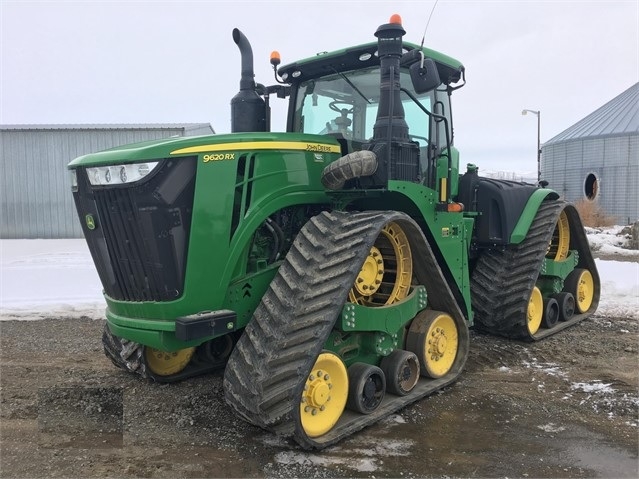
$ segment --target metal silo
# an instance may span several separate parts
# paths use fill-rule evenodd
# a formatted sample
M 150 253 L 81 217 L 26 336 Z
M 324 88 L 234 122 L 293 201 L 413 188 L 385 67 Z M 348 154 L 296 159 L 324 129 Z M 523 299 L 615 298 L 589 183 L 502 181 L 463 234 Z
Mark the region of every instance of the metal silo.
M 635 222 L 639 217 L 639 84 L 637 83 L 577 123 L 551 139 L 542 146 L 542 179 L 549 181 L 549 186 L 557 191 L 569 201 L 573 202 L 583 199 L 597 202 L 606 213 L 614 217 L 619 224 Z

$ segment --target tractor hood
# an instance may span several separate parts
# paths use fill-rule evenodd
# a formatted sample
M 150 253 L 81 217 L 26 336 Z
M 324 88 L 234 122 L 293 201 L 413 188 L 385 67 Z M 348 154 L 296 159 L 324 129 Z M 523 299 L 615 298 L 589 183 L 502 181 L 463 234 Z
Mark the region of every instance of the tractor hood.
M 325 136 L 306 134 L 282 133 L 263 133 L 233 133 L 229 134 L 171 138 L 142 142 L 115 147 L 107 150 L 78 157 L 67 165 L 70 170 L 78 167 L 101 166 L 124 163 L 138 162 L 210 152 L 231 150 L 236 151 L 242 150 L 279 149 L 300 150 L 339 153 L 339 144 L 335 139 Z

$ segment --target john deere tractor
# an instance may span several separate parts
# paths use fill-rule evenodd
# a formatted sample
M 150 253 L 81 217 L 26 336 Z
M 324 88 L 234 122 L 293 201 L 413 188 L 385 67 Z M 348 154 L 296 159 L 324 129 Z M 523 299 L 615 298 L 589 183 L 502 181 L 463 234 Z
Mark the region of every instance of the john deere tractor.
M 104 288 L 107 321 L 103 337 L 105 354 L 120 368 L 157 382 L 172 382 L 223 367 L 225 400 L 245 421 L 298 441 L 304 448 L 323 448 L 453 382 L 461 373 L 468 356 L 469 327 L 520 340 L 539 340 L 593 314 L 599 301 L 599 279 L 578 214 L 553 191 L 540 186 L 480 177 L 476 165 L 459 172 L 459 151 L 454 147 L 451 94 L 465 84 L 464 67 L 456 59 L 403 40 L 402 20 L 396 15 L 376 30 L 377 41 L 321 55 L 280 67 L 278 54 L 271 56 L 277 82 L 270 87 L 255 83 L 251 46 L 237 28 L 231 34 L 240 51 L 242 68 L 239 93 L 231 100 L 232 134 L 160 140 L 120 147 L 78 158 L 69 164 L 80 221 Z M 286 132 L 270 132 L 270 96 L 289 100 Z

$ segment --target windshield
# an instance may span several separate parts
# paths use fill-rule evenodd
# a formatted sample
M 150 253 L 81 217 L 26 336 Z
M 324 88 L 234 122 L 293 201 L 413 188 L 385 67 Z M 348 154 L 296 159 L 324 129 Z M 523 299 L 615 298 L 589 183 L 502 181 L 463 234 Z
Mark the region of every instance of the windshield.
M 293 131 L 317 134 L 331 134 L 362 142 L 370 140 L 373 135 L 373 127 L 376 121 L 380 92 L 380 71 L 378 66 L 372 68 L 331 75 L 306 81 L 300 84 L 297 94 L 293 122 Z M 424 149 L 428 144 L 429 138 L 435 134 L 428 117 L 406 94 L 402 93 L 401 96 L 405 114 L 405 119 L 409 127 L 410 140 L 415 141 Z M 400 76 L 401 85 L 417 97 L 428 111 L 433 111 L 436 91 L 418 95 L 414 93 L 408 71 L 401 71 Z M 446 102 L 441 102 L 436 109 L 436 113 L 449 115 L 441 111 Z

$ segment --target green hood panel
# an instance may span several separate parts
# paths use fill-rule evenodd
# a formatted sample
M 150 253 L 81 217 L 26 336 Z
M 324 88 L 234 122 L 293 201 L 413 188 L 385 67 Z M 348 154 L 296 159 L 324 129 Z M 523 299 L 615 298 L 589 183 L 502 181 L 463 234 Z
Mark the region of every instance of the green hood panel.
M 209 152 L 271 150 L 271 149 L 312 151 L 320 153 L 339 153 L 339 144 L 335 139 L 327 136 L 306 134 L 288 133 L 236 133 L 232 134 L 172 138 L 149 141 L 115 147 L 107 150 L 78 157 L 68 164 L 68 168 L 100 166 L 155 160 L 175 156 L 190 155 Z

